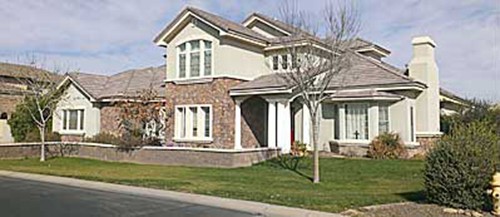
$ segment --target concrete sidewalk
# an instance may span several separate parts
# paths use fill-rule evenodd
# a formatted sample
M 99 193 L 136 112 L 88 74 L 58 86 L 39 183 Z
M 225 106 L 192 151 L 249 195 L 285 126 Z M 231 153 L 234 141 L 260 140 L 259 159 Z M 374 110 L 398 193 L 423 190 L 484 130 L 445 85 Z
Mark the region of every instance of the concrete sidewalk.
M 83 180 L 70 178 L 33 174 L 5 171 L 0 170 L 0 176 L 22 179 L 57 184 L 75 187 L 91 189 L 112 192 L 153 197 L 161 199 L 166 199 L 208 206 L 234 210 L 253 213 L 257 213 L 263 216 L 276 217 L 340 217 L 343 215 L 303 209 L 274 205 L 264 203 L 224 198 L 202 195 L 162 190 L 122 185 Z

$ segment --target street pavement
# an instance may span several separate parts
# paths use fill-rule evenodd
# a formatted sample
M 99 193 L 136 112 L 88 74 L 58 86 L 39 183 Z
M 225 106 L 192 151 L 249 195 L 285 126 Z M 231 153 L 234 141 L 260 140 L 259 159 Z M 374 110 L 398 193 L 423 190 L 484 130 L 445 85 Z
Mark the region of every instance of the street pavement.
M 0 176 L 0 216 L 4 217 L 20 217 L 31 216 L 44 217 L 69 216 L 73 217 L 112 216 L 134 217 L 145 216 L 180 217 L 241 217 L 260 216 L 256 214 L 249 213 L 214 207 L 194 204 L 163 198 L 103 191 L 35 181 Z

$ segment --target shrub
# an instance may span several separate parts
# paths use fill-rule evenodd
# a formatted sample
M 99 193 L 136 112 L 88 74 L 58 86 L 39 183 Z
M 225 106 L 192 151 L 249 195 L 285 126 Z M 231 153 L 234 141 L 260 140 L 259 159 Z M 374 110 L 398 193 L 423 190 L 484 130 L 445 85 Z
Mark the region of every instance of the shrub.
M 473 122 L 469 124 L 453 125 L 449 134 L 444 136 L 437 144 L 437 146 L 427 155 L 424 176 L 427 199 L 431 202 L 450 207 L 466 209 L 481 209 L 490 203 L 489 198 L 485 193 L 495 169 L 495 163 L 500 161 L 499 151 L 500 147 L 498 137 L 493 131 L 491 123 L 483 121 L 481 122 Z
M 307 155 L 307 144 L 304 143 L 300 141 L 294 141 L 291 147 L 291 152 L 290 152 L 292 156 L 299 157 L 303 157 Z
M 41 142 L 40 134 L 39 130 L 35 128 L 24 136 L 23 142 Z M 45 141 L 50 142 L 57 141 L 61 141 L 61 135 L 56 132 L 45 132 Z
M 369 145 L 369 149 L 367 153 L 368 157 L 376 159 L 393 159 L 406 158 L 407 152 L 401 139 L 398 133 L 383 133 L 376 137 Z
M 159 139 L 143 139 L 140 134 L 134 133 L 126 134 L 119 136 L 106 132 L 102 132 L 92 137 L 84 138 L 84 142 L 99 143 L 106 144 L 110 144 L 118 146 L 118 148 L 126 150 L 131 149 L 138 147 L 145 146 L 161 146 Z
M 84 138 L 83 142 L 99 143 L 106 144 L 120 145 L 121 141 L 120 137 L 110 133 L 104 132 L 102 132 L 92 137 L 88 137 Z

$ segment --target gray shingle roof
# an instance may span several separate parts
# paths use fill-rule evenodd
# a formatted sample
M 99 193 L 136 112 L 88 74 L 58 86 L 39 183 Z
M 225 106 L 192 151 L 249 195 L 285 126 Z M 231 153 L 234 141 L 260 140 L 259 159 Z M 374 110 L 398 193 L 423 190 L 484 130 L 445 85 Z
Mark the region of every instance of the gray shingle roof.
M 425 86 L 425 85 L 404 75 L 394 67 L 386 67 L 387 63 L 382 63 L 357 53 L 351 53 L 353 62 L 350 71 L 335 75 L 329 87 L 333 89 L 341 87 L 345 88 L 365 86 L 403 85 L 408 84 L 415 84 Z M 291 86 L 287 85 L 283 76 L 277 73 L 260 76 L 254 80 L 240 84 L 232 88 L 231 91 L 243 91 L 269 89 L 287 89 Z
M 165 78 L 165 66 L 161 66 L 159 67 L 152 67 L 141 69 L 128 70 L 111 76 L 99 75 L 84 73 L 70 73 L 69 76 L 88 93 L 94 98 L 98 100 L 116 98 L 130 98 L 137 97 L 139 91 L 151 88 L 156 91 L 159 97 L 165 97 L 165 91 L 163 87 L 163 82 Z

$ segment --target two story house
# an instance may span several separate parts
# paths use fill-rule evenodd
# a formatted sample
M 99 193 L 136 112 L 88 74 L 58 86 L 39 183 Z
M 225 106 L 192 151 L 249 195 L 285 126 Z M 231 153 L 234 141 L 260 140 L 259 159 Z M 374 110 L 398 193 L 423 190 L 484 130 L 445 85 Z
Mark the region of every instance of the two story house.
M 166 138 L 169 143 L 185 146 L 198 146 L 231 149 L 241 149 L 259 147 L 280 147 L 283 152 L 289 152 L 293 141 L 299 140 L 310 145 L 311 137 L 310 117 L 306 107 L 301 104 L 293 87 L 284 82 L 279 73 L 290 68 L 290 59 L 281 40 L 293 34 L 292 27 L 278 20 L 256 13 L 252 14 L 240 24 L 196 8 L 186 7 L 153 41 L 166 51 L 166 106 L 175 113 L 173 119 L 167 127 Z M 337 76 L 331 84 L 331 97 L 321 105 L 320 144 L 325 149 L 329 149 L 329 143 L 333 141 L 345 147 L 365 146 L 375 137 L 383 132 L 397 132 L 408 146 L 417 146 L 427 143 L 440 136 L 440 114 L 441 108 L 447 111 L 464 102 L 461 98 L 441 89 L 439 85 L 439 76 L 435 56 L 436 43 L 428 36 L 413 38 L 413 57 L 405 71 L 383 61 L 391 52 L 377 44 L 358 38 L 351 48 L 355 52 L 352 67 L 348 73 Z
M 138 89 L 145 80 L 163 91 L 161 96 L 170 115 L 166 125 L 164 138 L 168 146 L 201 147 L 238 150 L 264 147 L 279 148 L 285 153 L 290 152 L 292 141 L 300 141 L 311 145 L 311 128 L 309 113 L 294 88 L 283 80 L 279 73 L 287 71 L 293 63 L 282 42 L 293 34 L 293 27 L 275 19 L 256 13 L 252 14 L 240 24 L 193 7 L 187 7 L 157 35 L 153 42 L 165 50 L 166 67 L 140 71 L 141 76 L 129 77 L 124 75 L 102 76 L 80 74 L 68 76 L 65 81 L 73 99 L 83 102 L 64 102 L 56 112 L 62 113 L 54 118 L 54 130 L 62 134 L 93 135 L 110 129 L 107 119 L 117 112 L 107 109 L 112 102 L 128 95 L 127 87 L 131 84 Z M 464 103 L 463 99 L 439 87 L 439 73 L 435 58 L 436 43 L 429 37 L 424 36 L 412 39 L 413 56 L 406 69 L 400 69 L 383 61 L 391 52 L 379 45 L 362 39 L 356 39 L 351 48 L 353 64 L 348 72 L 337 76 L 330 85 L 330 98 L 321 104 L 319 141 L 323 150 L 329 151 L 331 142 L 350 150 L 359 147 L 364 151 L 370 141 L 383 132 L 397 132 L 407 145 L 412 147 L 425 146 L 440 135 L 440 113 L 451 113 Z M 159 85 L 159 77 L 166 78 Z M 163 76 L 157 76 L 159 69 Z

